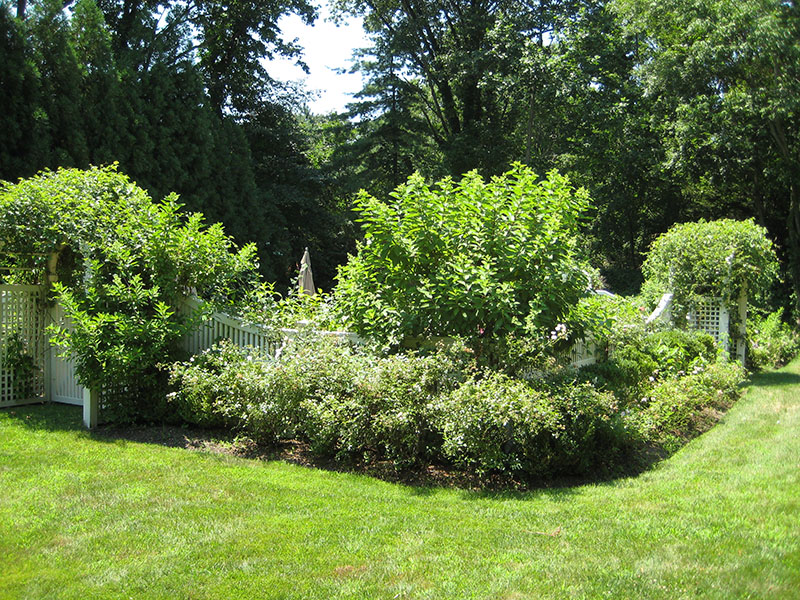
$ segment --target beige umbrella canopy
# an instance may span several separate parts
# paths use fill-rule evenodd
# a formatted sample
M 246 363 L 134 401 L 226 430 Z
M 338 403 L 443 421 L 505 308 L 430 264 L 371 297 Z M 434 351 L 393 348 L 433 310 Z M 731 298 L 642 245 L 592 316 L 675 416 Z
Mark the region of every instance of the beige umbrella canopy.
M 301 261 L 298 283 L 299 292 L 313 296 L 315 294 L 315 290 L 312 273 L 310 255 L 307 246 Z

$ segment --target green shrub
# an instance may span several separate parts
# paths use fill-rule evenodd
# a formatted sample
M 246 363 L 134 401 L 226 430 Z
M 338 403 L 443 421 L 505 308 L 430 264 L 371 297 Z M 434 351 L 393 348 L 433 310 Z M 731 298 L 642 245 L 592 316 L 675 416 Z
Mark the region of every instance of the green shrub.
M 170 402 L 186 422 L 204 426 L 218 427 L 222 426 L 238 429 L 259 430 L 264 438 L 274 440 L 291 434 L 296 415 L 291 412 L 292 403 L 270 404 L 267 397 L 273 360 L 254 348 L 240 348 L 227 341 L 221 342 L 184 362 L 173 363 L 170 372 L 170 381 L 177 389 L 168 396 Z M 299 401 L 293 404 L 296 409 Z
M 748 352 L 747 357 L 748 367 L 755 371 L 767 368 L 776 368 L 785 364 L 795 356 L 800 348 L 800 336 L 787 324 L 782 321 L 783 310 L 779 310 L 764 317 L 753 315 L 748 321 Z
M 45 263 L 49 253 L 60 251 L 68 259 L 58 263 L 60 283 L 52 288 L 71 322 L 72 327 L 51 326 L 52 340 L 75 359 L 77 377 L 85 387 L 118 391 L 104 395 L 101 418 L 107 421 L 162 420 L 170 417 L 164 398 L 166 375 L 157 365 L 172 362 L 177 357 L 180 338 L 192 326 L 176 310 L 183 296 L 193 291 L 210 300 L 229 299 L 257 280 L 254 245 L 238 250 L 219 224 L 206 227 L 200 214 L 182 215 L 175 194 L 157 203 L 113 166 L 86 170 L 61 169 L 0 187 L 0 236 L 4 247 L 3 262 L 22 255 L 42 256 Z
M 663 331 L 657 331 L 647 336 L 642 340 L 641 351 L 653 358 L 657 366 L 657 371 L 661 374 L 679 375 L 687 373 L 698 364 L 702 365 L 716 362 L 720 349 L 713 337 L 705 332 L 670 329 Z
M 628 422 L 640 435 L 641 439 L 661 446 L 670 451 L 674 451 L 688 439 L 706 431 L 717 421 L 722 411 L 730 407 L 741 394 L 740 384 L 744 381 L 744 370 L 736 363 L 724 363 L 720 362 L 705 367 L 697 366 L 693 372 L 683 377 L 669 379 L 654 386 L 647 395 L 640 399 L 638 409 L 630 409 L 626 415 Z
M 483 379 L 470 380 L 441 401 L 437 409 L 436 421 L 443 438 L 442 452 L 454 465 L 484 473 L 492 471 L 512 472 L 526 477 L 565 474 L 587 473 L 611 464 L 625 443 L 616 415 L 616 407 L 612 396 L 600 393 L 589 385 L 574 385 L 545 389 L 536 389 L 525 383 L 494 372 Z
M 579 376 L 581 380 L 591 382 L 598 388 L 611 391 L 618 398 L 620 405 L 626 407 L 648 393 L 649 389 L 658 381 L 683 376 L 693 371 L 698 366 L 702 367 L 717 361 L 719 348 L 712 336 L 703 332 L 670 329 L 637 335 L 630 335 L 625 342 L 615 347 L 607 360 L 582 368 Z
M 429 356 L 403 355 L 380 356 L 354 349 L 329 338 L 310 336 L 299 338 L 285 346 L 278 360 L 269 359 L 249 350 L 240 350 L 224 342 L 190 361 L 172 365 L 172 382 L 178 386 L 171 399 L 187 421 L 200 424 L 231 426 L 245 432 L 258 441 L 272 443 L 279 439 L 298 437 L 309 442 L 312 450 L 320 456 L 351 460 L 367 455 L 405 466 L 433 456 L 439 444 L 430 426 L 430 405 L 439 394 L 449 392 L 463 377 L 460 364 L 453 351 L 442 351 Z
M 598 475 L 618 470 L 633 448 L 643 443 L 673 450 L 684 440 L 706 429 L 737 396 L 743 371 L 735 365 L 703 362 L 710 345 L 695 334 L 659 335 L 647 348 L 678 348 L 676 363 L 659 373 L 653 356 L 631 345 L 613 360 L 582 373 L 603 373 L 612 383 L 607 389 L 625 388 L 624 400 L 587 382 L 577 382 L 569 370 L 554 371 L 527 382 L 492 370 L 475 370 L 474 358 L 457 345 L 426 354 L 382 355 L 344 345 L 329 338 L 301 337 L 287 344 L 277 360 L 223 342 L 189 361 L 172 365 L 172 382 L 179 387 L 170 399 L 186 420 L 197 424 L 232 427 L 263 443 L 293 438 L 307 441 L 314 453 L 341 461 L 388 460 L 401 467 L 439 461 L 483 474 L 500 472 L 526 479 L 564 475 Z M 674 369 L 693 364 L 688 374 Z
M 355 331 L 387 341 L 398 341 L 405 337 L 500 335 L 521 330 L 527 315 L 533 315 L 539 328 L 552 328 L 577 300 L 589 284 L 584 262 L 579 255 L 578 227 L 589 202 L 585 189 L 573 190 L 566 178 L 553 171 L 542 181 L 526 167 L 518 164 L 510 172 L 486 182 L 475 172 L 468 173 L 458 183 L 446 178 L 431 189 L 418 174 L 396 189 L 385 203 L 363 192 L 355 203 L 366 238 L 356 254 L 340 269 L 335 294 L 341 311 Z
M 450 353 L 442 351 L 428 356 L 413 354 L 378 357 L 330 347 L 333 357 L 315 363 L 315 370 L 323 378 L 302 404 L 305 414 L 304 431 L 314 450 L 320 454 L 348 460 L 368 454 L 375 458 L 385 458 L 400 466 L 407 466 L 434 457 L 438 443 L 430 425 L 430 406 L 437 397 L 455 387 L 462 378 L 461 366 Z
M 580 379 L 590 382 L 598 388 L 610 391 L 618 398 L 621 405 L 626 406 L 631 398 L 636 398 L 651 385 L 650 380 L 658 375 L 658 364 L 652 356 L 633 345 L 627 345 L 615 350 L 608 360 L 583 367 L 580 372 Z

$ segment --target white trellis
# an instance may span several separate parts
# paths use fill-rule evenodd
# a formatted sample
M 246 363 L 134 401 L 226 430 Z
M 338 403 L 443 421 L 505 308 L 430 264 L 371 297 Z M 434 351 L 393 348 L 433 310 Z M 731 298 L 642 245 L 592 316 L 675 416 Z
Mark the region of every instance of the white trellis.
M 718 298 L 703 298 L 696 302 L 688 312 L 687 317 L 688 326 L 692 329 L 702 331 L 712 336 L 731 356 L 735 356 L 741 363 L 745 364 L 746 344 L 746 331 L 747 303 L 746 298 L 743 294 L 738 300 L 738 321 L 734 324 L 729 311 L 722 299 Z M 673 294 L 665 294 L 656 309 L 647 320 L 648 323 L 658 320 L 674 322 L 672 311 Z M 738 330 L 733 330 L 734 325 Z
M 76 380 L 73 360 L 59 356 L 58 351 L 48 343 L 46 325 L 55 322 L 69 327 L 62 308 L 58 304 L 49 305 L 45 302 L 46 286 L 5 284 L 0 286 L 0 408 L 49 401 L 79 405 L 83 405 L 86 391 Z M 30 358 L 32 367 L 23 380 L 7 359 L 16 339 L 22 341 L 22 353 Z
M 4 407 L 41 402 L 46 395 L 46 381 L 47 360 L 44 330 L 43 287 L 31 285 L 0 285 L 0 407 Z M 10 363 L 16 358 L 24 358 L 29 366 L 24 369 L 13 369 Z M 16 350 L 12 347 L 21 345 Z M 19 356 L 11 356 L 12 352 Z

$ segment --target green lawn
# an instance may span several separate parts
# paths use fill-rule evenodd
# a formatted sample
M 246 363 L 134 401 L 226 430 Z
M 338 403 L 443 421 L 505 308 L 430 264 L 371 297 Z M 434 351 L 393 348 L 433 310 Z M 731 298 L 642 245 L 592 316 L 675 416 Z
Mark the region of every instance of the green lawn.
M 800 360 L 783 370 L 755 377 L 747 393 L 718 426 L 651 471 L 637 477 L 603 484 L 520 493 L 487 494 L 456 490 L 406 487 L 359 476 L 130 442 L 102 440 L 80 430 L 80 411 L 72 407 L 32 407 L 0 411 L 0 598 L 588 598 L 800 598 Z

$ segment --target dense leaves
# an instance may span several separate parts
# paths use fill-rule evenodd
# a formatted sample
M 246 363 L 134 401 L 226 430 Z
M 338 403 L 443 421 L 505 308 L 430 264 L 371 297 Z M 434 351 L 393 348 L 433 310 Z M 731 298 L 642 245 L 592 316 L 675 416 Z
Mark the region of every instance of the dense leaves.
M 772 244 L 763 228 L 750 221 L 719 220 L 708 222 L 686 223 L 673 227 L 654 242 L 643 268 L 646 280 L 644 291 L 654 301 L 664 293 L 674 293 L 673 302 L 679 314 L 685 314 L 695 300 L 703 296 L 721 298 L 735 315 L 739 295 L 746 295 L 750 304 L 762 308 L 766 306 L 770 292 L 777 279 L 777 260 Z
M 383 201 L 362 192 L 355 205 L 366 236 L 356 256 L 340 269 L 336 294 L 343 313 L 349 317 L 355 330 L 394 341 L 406 336 L 467 335 L 499 335 L 522 329 L 528 317 L 541 327 L 553 327 L 590 284 L 578 249 L 578 226 L 589 201 L 585 190 L 572 188 L 567 179 L 554 171 L 541 181 L 529 168 L 518 165 L 502 176 L 485 181 L 475 172 L 468 173 L 459 183 L 447 178 L 432 189 L 416 174 Z
M 661 134 L 668 149 L 668 165 L 679 175 L 684 193 L 716 209 L 714 216 L 753 216 L 769 228 L 773 238 L 781 244 L 797 303 L 800 278 L 800 168 L 798 138 L 800 128 L 800 8 L 795 1 L 763 0 L 744 2 L 725 0 L 654 1 L 646 0 L 616 0 L 615 5 L 628 30 L 640 39 L 639 74 L 646 94 L 654 100 L 653 116 L 662 121 Z
M 32 175 L 43 168 L 84 167 L 115 162 L 155 198 L 176 192 L 190 209 L 203 212 L 212 221 L 221 221 L 240 244 L 257 243 L 261 272 L 286 287 L 295 271 L 295 264 L 307 245 L 318 257 L 317 283 L 327 288 L 353 237 L 324 179 L 306 156 L 307 144 L 293 109 L 303 96 L 268 77 L 263 59 L 276 55 L 298 55 L 299 49 L 281 36 L 276 23 L 281 14 L 298 11 L 308 21 L 314 14 L 307 2 L 129 2 L 78 0 L 65 11 L 63 3 L 44 0 L 29 3 L 23 19 L 13 18 L 10 4 L 0 2 L 0 179 L 11 181 Z
M 56 344 L 76 359 L 76 373 L 82 384 L 96 390 L 113 387 L 103 417 L 112 421 L 167 417 L 163 400 L 165 376 L 158 366 L 175 359 L 180 338 L 193 324 L 179 314 L 182 297 L 193 292 L 212 300 L 228 301 L 241 295 L 256 283 L 255 247 L 247 246 L 238 251 L 218 223 L 206 228 L 201 214 L 183 216 L 173 195 L 158 204 L 126 177 L 112 167 L 85 171 L 62 169 L 0 188 L 0 239 L 4 240 L 5 261 L 57 252 L 71 259 L 62 261 L 54 294 L 73 325 L 55 324 L 50 331 Z

